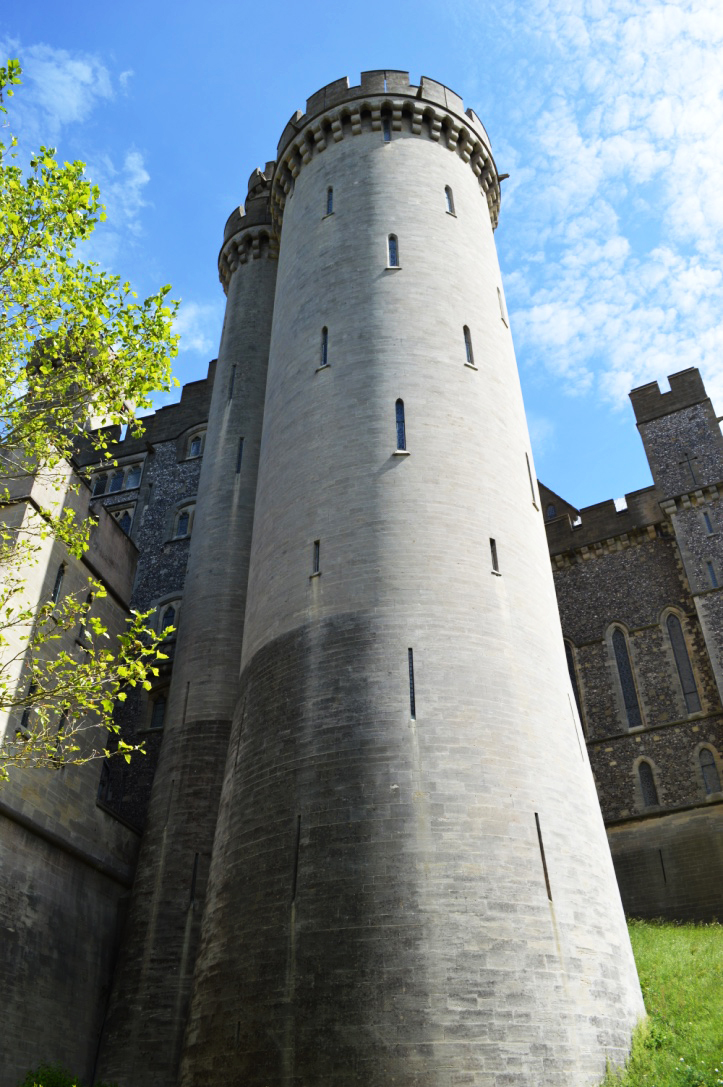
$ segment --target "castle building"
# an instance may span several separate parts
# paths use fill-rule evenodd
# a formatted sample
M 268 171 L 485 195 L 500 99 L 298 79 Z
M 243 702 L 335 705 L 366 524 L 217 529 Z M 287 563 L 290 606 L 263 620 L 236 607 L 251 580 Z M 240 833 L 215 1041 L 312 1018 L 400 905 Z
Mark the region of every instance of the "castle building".
M 654 484 L 625 496 L 625 508 L 617 509 L 613 500 L 579 510 L 540 486 L 568 663 L 626 912 L 633 916 L 704 920 L 723 917 L 723 576 L 723 510 L 723 436 L 698 370 L 690 369 L 670 376 L 670 391 L 661 393 L 657 382 L 632 390 L 631 399 Z
M 136 575 L 123 606 L 154 609 L 170 658 L 151 693 L 129 697 L 119 713 L 126 740 L 146 739 L 147 757 L 108 763 L 83 799 L 34 821 L 93 827 L 96 867 L 66 851 L 53 881 L 40 879 L 27 809 L 28 846 L 6 919 L 32 902 L 38 924 L 63 930 L 52 977 L 38 995 L 31 984 L 44 963 L 38 939 L 29 958 L 14 954 L 10 1002 L 43 1015 L 46 1050 L 26 1044 L 18 1010 L 1 1087 L 40 1059 L 60 1059 L 83 1075 L 132 1087 L 210 1084 L 447 1087 L 455 1083 L 592 1085 L 625 1056 L 642 1004 L 615 877 L 628 912 L 704 917 L 719 913 L 721 707 L 716 503 L 723 480 L 722 438 L 697 370 L 673 376 L 669 394 L 647 386 L 632 396 L 655 481 L 618 512 L 613 503 L 579 510 L 536 482 L 493 235 L 499 210 L 499 178 L 483 124 L 448 87 L 383 70 L 325 86 L 285 126 L 275 160 L 251 175 L 247 200 L 227 222 L 218 266 L 228 301 L 218 361 L 173 404 L 149 417 L 144 437 L 119 440 L 112 468 L 79 454 L 90 510 L 104 512 L 118 546 L 135 551 Z M 81 996 L 84 1030 L 74 1032 L 64 1014 L 77 990 L 60 968 L 83 938 L 96 969 Z M 127 867 L 100 863 L 120 842 Z M 86 896 L 89 926 L 77 923 Z

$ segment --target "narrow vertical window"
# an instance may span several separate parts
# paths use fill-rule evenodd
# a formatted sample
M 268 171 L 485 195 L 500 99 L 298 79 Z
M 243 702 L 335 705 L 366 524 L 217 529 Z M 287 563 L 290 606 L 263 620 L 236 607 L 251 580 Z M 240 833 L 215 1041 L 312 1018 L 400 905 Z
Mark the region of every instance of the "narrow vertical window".
M 670 614 L 666 620 L 666 624 L 688 713 L 694 713 L 701 711 L 701 705 L 681 624 L 677 616 Z
M 327 327 L 322 328 L 321 343 L 320 368 L 328 365 L 328 331 Z
M 540 822 L 538 813 L 535 813 L 535 818 L 538 841 L 542 864 L 548 900 L 552 901 L 551 889 L 548 872 L 544 847 L 541 830 Z
M 529 456 L 526 452 L 526 461 L 528 477 L 532 496 L 532 501 L 535 508 L 538 508 L 537 505 L 535 489 L 533 479 L 529 457 Z
M 202 436 L 198 435 L 193 438 L 190 444 L 189 453 L 189 457 L 195 457 L 200 456 L 202 449 Z
M 582 714 L 580 693 L 579 689 L 572 645 L 569 641 L 565 640 L 564 642 L 567 664 L 571 683 L 580 719 L 582 720 Z
M 412 720 L 416 720 L 416 708 L 415 687 L 414 674 L 413 649 L 409 647 L 408 653 L 409 688 L 410 706 L 410 716 Z
M 641 726 L 642 720 L 631 662 L 625 635 L 620 628 L 615 628 L 612 637 L 612 643 L 627 719 L 628 727 L 633 728 Z
M 313 574 L 320 574 L 320 541 L 316 540 L 313 544 L 312 569 Z
M 699 759 L 706 795 L 710 795 L 721 791 L 721 786 L 720 777 L 717 768 L 714 753 L 710 750 L 704 747 L 699 754 Z
M 242 463 L 244 444 L 244 439 L 242 436 L 239 440 L 237 456 L 236 467 L 236 474 L 239 474 L 241 469 Z
M 708 561 L 706 564 L 711 587 L 718 588 L 718 580 L 716 572 L 714 566 L 712 562 Z
M 714 530 L 712 524 L 711 519 L 707 511 L 703 511 L 703 519 L 705 524 L 706 530 L 708 534 L 712 534 Z
M 471 337 L 470 331 L 468 327 L 464 325 L 463 330 L 466 363 L 469 365 L 474 365 L 474 360 Z
M 395 406 L 396 428 L 397 451 L 406 451 L 406 434 L 405 421 L 404 404 L 402 400 L 398 399 Z
M 508 320 L 507 316 L 503 297 L 499 286 L 497 289 L 498 301 L 500 312 L 501 318 L 504 324 L 508 327 Z
M 490 537 L 490 546 L 492 569 L 494 573 L 499 573 L 499 564 L 497 550 L 496 540 Z
M 154 701 L 152 711 L 149 727 L 155 729 L 163 728 L 166 708 L 166 699 L 165 694 L 160 693 Z
M 331 215 L 333 212 L 333 188 L 328 186 L 326 197 L 326 215 Z
M 659 802 L 657 790 L 651 765 L 646 761 L 642 761 L 639 765 L 638 770 L 640 785 L 642 794 L 643 804 L 646 807 L 658 806 Z
M 447 186 L 445 188 L 445 197 L 446 211 L 450 214 L 454 215 L 455 213 L 453 193 L 451 187 Z
M 388 263 L 389 267 L 399 267 L 399 254 L 398 241 L 396 235 L 390 234 L 388 237 Z
M 389 118 L 385 116 L 382 119 L 382 124 L 383 140 L 386 144 L 391 141 L 391 123 Z
M 236 372 L 236 365 L 233 365 L 231 369 L 231 373 L 229 381 L 228 400 L 232 399 L 234 391 L 235 380 Z
M 171 604 L 164 610 L 161 626 L 161 631 L 162 635 L 168 628 L 175 626 L 176 614 L 176 608 Z
M 188 536 L 190 521 L 190 515 L 188 511 L 182 511 L 178 517 L 175 536 L 178 538 Z
M 58 602 L 62 588 L 63 581 L 65 573 L 65 564 L 60 564 L 60 565 L 57 571 L 55 580 L 51 596 L 51 600 L 54 605 Z

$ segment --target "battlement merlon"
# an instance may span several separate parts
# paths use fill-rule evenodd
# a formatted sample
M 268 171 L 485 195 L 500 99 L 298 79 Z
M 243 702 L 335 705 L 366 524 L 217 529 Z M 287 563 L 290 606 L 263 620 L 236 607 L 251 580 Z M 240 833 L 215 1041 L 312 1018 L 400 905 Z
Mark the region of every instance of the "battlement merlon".
M 699 403 L 706 402 L 708 398 L 702 378 L 698 369 L 694 366 L 669 376 L 670 391 L 661 393 L 657 380 L 634 389 L 629 394 L 638 424 L 645 423 Z

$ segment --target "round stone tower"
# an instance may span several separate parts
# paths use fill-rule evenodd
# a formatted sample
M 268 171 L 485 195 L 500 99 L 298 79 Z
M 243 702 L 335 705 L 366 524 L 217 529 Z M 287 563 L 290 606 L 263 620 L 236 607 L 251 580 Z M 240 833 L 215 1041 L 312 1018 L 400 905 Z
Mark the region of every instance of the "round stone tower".
M 317 92 L 281 135 L 270 200 L 280 243 L 238 698 L 229 747 L 181 1075 L 182 1086 L 308 1087 L 449 1087 L 452 1083 L 581 1086 L 601 1079 L 607 1058 L 620 1062 L 643 1007 L 600 812 L 570 687 L 514 354 L 493 237 L 499 203 L 499 180 L 484 127 L 452 91 L 428 79 L 413 87 L 405 72 L 365 72 L 358 87 L 341 80 Z

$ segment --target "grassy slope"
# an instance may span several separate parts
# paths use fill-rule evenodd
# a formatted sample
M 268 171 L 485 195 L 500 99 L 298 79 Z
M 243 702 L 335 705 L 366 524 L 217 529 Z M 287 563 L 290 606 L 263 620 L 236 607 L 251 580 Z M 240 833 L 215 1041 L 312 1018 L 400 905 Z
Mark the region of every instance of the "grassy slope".
M 723 1083 L 723 926 L 631 921 L 628 925 L 649 1019 L 638 1030 L 626 1070 L 619 1076 L 608 1074 L 602 1087 L 721 1087 Z

